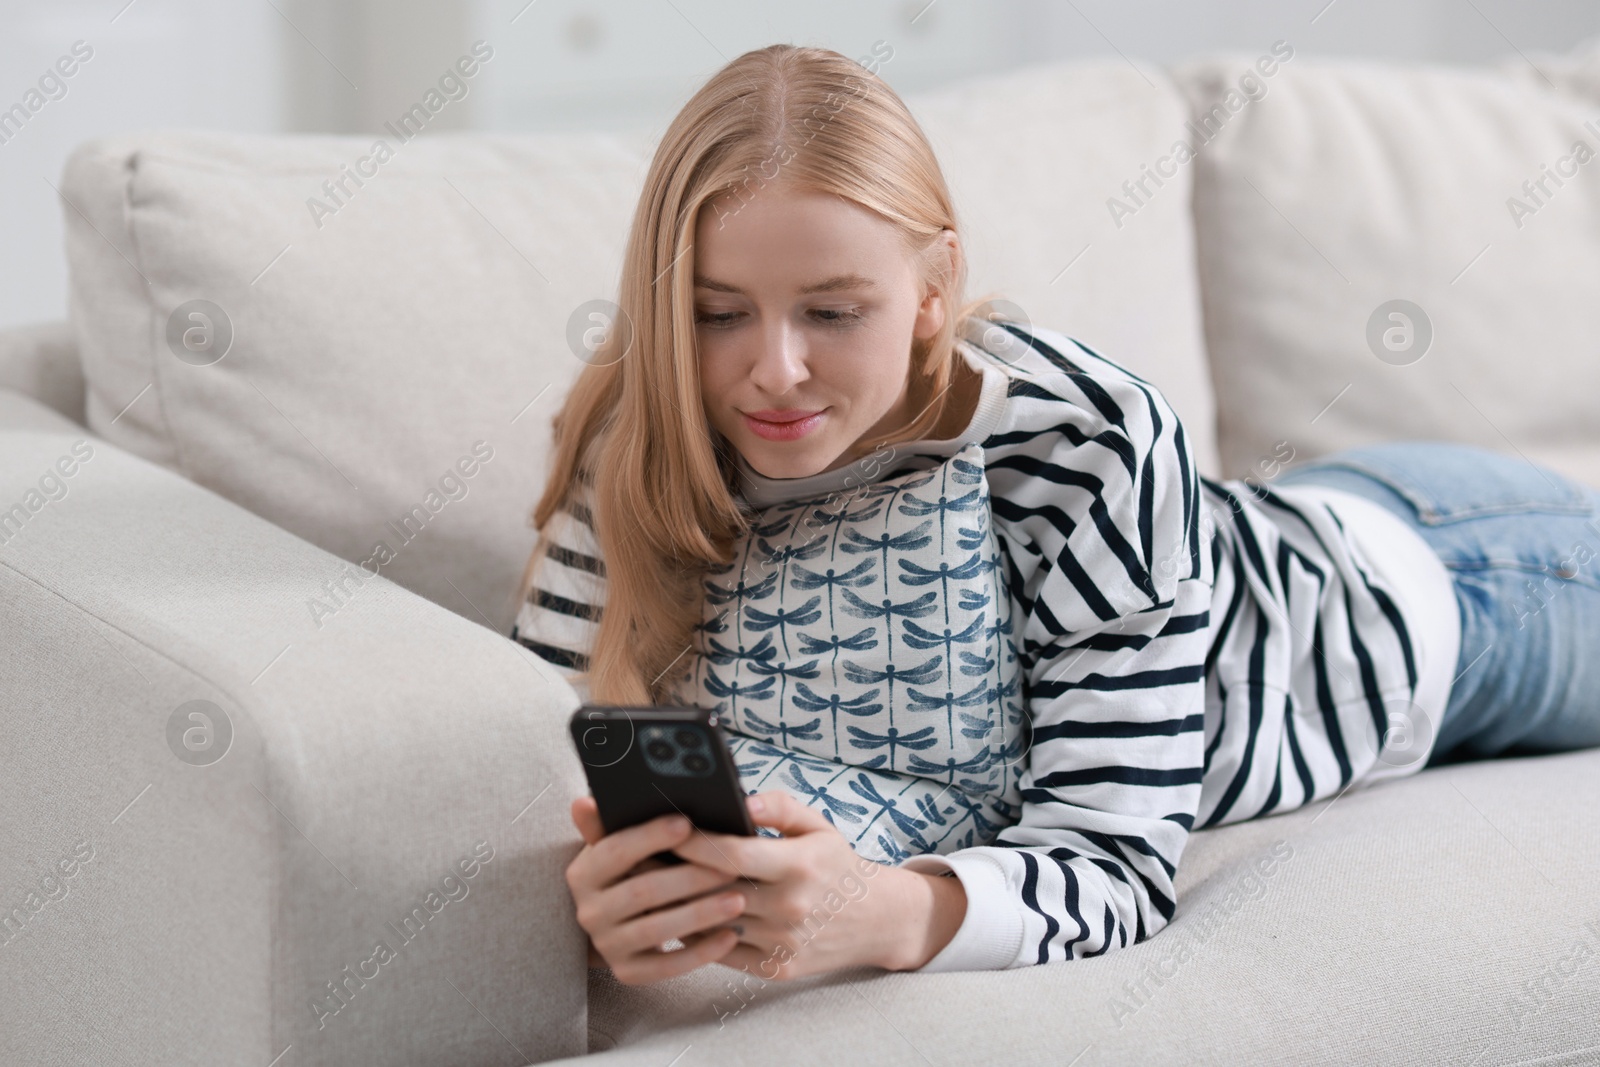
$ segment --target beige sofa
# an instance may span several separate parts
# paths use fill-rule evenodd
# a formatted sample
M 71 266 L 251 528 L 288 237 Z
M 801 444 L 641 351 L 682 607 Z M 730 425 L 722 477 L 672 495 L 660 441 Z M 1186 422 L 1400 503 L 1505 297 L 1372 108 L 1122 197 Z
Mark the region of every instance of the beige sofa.
M 585 786 L 563 730 L 577 697 L 550 668 L 507 638 L 556 403 L 575 373 L 585 303 L 610 296 L 651 134 L 422 137 L 375 159 L 372 138 L 258 137 L 153 131 L 83 144 L 60 179 L 71 269 L 71 321 L 0 334 L 0 696 L 6 734 L 0 787 L 0 1063 L 512 1065 L 597 1054 L 594 1063 L 650 1065 L 790 1062 L 1103 1064 L 1600 1062 L 1600 751 L 1446 766 L 1269 819 L 1193 834 L 1179 869 L 1177 918 L 1153 939 L 1097 959 L 994 973 L 836 975 L 777 984 L 716 967 L 648 988 L 624 988 L 587 968 L 561 871 L 580 843 L 566 810 Z M 1035 68 L 908 99 L 938 148 L 965 222 L 974 287 L 1121 360 L 1168 392 L 1211 476 L 1272 478 L 1283 464 L 1372 440 L 1437 436 L 1515 452 L 1600 483 L 1600 172 L 1573 145 L 1600 146 L 1600 58 L 1592 48 L 1472 70 L 1317 62 L 1265 41 L 1257 52 L 1209 57 L 1166 71 L 1112 61 Z M 1374 310 L 1398 298 L 1423 308 L 1431 341 L 1369 346 Z

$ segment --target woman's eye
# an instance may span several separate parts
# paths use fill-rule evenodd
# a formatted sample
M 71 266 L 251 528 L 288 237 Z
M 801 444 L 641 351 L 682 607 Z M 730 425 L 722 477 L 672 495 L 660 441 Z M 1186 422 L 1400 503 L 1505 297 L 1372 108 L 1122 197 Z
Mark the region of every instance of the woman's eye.
M 847 327 L 855 324 L 864 317 L 858 309 L 814 308 L 812 313 L 820 323 L 832 327 Z M 728 312 L 720 313 L 696 311 L 694 317 L 695 324 L 717 329 L 730 328 L 741 315 L 736 312 Z
M 863 316 L 857 309 L 815 309 L 815 313 L 824 317 L 820 319 L 824 324 L 832 326 L 849 326 L 860 320 Z

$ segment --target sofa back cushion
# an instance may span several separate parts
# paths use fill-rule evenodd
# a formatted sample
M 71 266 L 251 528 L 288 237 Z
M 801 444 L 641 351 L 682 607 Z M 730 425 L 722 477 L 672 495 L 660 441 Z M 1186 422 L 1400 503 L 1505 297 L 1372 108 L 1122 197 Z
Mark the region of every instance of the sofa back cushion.
M 1195 213 L 1207 341 L 1217 387 L 1222 464 L 1229 477 L 1270 477 L 1288 458 L 1305 459 L 1347 446 L 1404 438 L 1454 439 L 1524 456 L 1600 485 L 1599 393 L 1600 241 L 1600 52 L 1593 48 L 1539 61 L 1542 73 L 1520 57 L 1480 69 L 1316 61 L 1297 56 L 1281 65 L 1256 100 L 1234 92 L 1256 57 L 1205 60 L 1178 68 L 1174 77 L 1191 99 Z
M 641 145 L 606 136 L 425 136 L 404 144 L 385 133 L 393 157 L 377 163 L 373 138 L 275 137 L 163 132 L 92 141 L 70 157 L 65 177 L 73 310 L 86 377 L 88 426 L 118 445 L 170 467 L 341 557 L 496 629 L 509 630 L 517 581 L 536 535 L 526 520 L 544 479 L 552 413 L 582 364 L 565 341 L 572 310 L 613 292 L 627 220 L 645 168 Z M 319 626 L 365 580 L 352 568 L 351 579 L 307 592 L 307 615 Z
M 350 562 L 351 570 L 306 593 L 308 618 L 319 625 L 363 582 L 359 565 L 504 632 L 516 615 L 515 590 L 535 535 L 526 519 L 545 481 L 551 418 L 582 364 L 568 338 L 590 301 L 614 298 L 623 245 L 655 134 L 441 135 L 413 139 L 149 132 L 90 141 L 70 158 L 63 181 L 73 317 L 87 382 L 87 425 L 114 443 L 178 471 Z M 1044 67 L 908 101 L 940 153 L 968 230 L 972 292 L 1002 291 L 1032 320 L 1072 330 L 1162 386 L 1186 420 L 1203 462 L 1211 455 L 1212 428 L 1185 185 L 1118 232 L 1103 211 L 1102 197 L 1162 144 L 1183 115 L 1177 91 L 1117 63 Z
M 1142 73 L 1117 59 L 1042 65 L 905 98 L 939 156 L 965 234 L 971 295 L 1001 294 L 1009 317 L 1068 333 L 1159 387 L 1183 422 L 1202 474 L 1216 472 L 1215 410 L 1201 322 L 1192 227 L 1190 172 L 1181 169 L 1158 187 L 1146 180 L 1151 195 L 1134 215 L 1111 211 L 1110 200 L 1167 150 L 1187 119 L 1186 104 L 1174 85 L 1155 69 Z

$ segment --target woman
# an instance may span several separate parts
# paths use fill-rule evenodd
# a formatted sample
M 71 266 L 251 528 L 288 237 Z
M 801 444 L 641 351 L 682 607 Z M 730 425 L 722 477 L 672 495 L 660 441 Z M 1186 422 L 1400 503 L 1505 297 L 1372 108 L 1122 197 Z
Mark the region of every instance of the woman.
M 1449 758 L 1600 745 L 1600 678 L 1582 646 L 1600 632 L 1600 595 L 1590 563 L 1600 539 L 1600 495 L 1527 463 L 1472 448 L 1422 442 L 1359 448 L 1294 468 L 1270 484 L 1200 478 L 1181 422 L 1155 387 L 1068 337 L 964 304 L 965 268 L 954 210 L 936 160 L 916 123 L 888 86 L 835 52 L 779 45 L 742 55 L 713 77 L 670 124 L 654 157 L 632 226 L 619 292 L 626 330 L 614 330 L 557 415 L 553 471 L 532 520 L 541 530 L 513 637 L 552 662 L 596 703 L 667 703 L 696 652 L 708 575 L 749 554 L 759 510 L 928 469 L 980 444 L 999 571 L 1009 592 L 1030 746 L 1017 751 L 1019 811 L 984 843 L 882 863 L 866 862 L 828 816 L 788 789 L 753 794 L 751 815 L 772 837 L 704 835 L 669 817 L 603 836 L 591 797 L 574 802 L 572 816 L 587 843 L 566 872 L 592 957 L 626 983 L 648 983 L 713 962 L 781 979 L 857 965 L 924 971 L 1012 967 L 1101 954 L 1156 934 L 1174 915 L 1173 875 L 1192 829 L 1283 812 Z M 690 862 L 670 868 L 645 859 L 668 848 Z M 865 891 L 835 906 L 859 871 Z

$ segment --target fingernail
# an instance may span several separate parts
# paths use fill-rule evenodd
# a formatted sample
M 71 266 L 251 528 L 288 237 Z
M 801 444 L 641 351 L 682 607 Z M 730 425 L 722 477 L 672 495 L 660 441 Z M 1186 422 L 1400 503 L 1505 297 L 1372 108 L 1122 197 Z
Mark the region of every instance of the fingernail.
M 675 833 L 681 833 L 686 831 L 690 828 L 690 823 L 686 817 L 679 815 L 674 815 L 670 821 L 670 829 Z
M 763 799 L 756 795 L 751 795 L 748 802 L 750 813 L 757 814 L 762 813 L 765 807 L 765 803 Z

